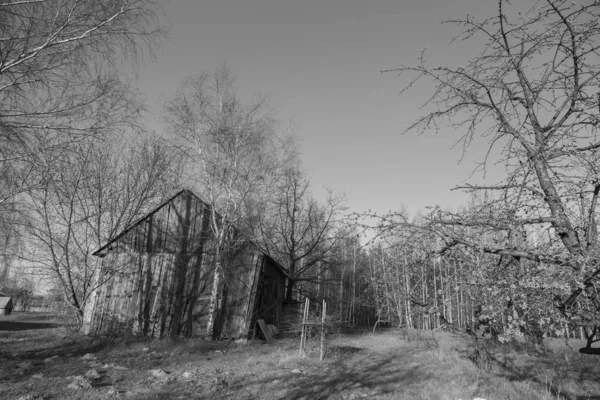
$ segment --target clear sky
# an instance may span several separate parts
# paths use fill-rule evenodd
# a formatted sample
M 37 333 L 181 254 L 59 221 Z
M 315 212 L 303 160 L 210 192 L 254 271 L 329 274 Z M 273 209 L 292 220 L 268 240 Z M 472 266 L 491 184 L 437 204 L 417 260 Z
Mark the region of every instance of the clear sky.
M 382 74 L 378 71 L 416 62 L 421 50 L 427 46 L 431 64 L 461 65 L 477 52 L 477 43 L 448 46 L 450 40 L 458 31 L 455 26 L 439 24 L 443 20 L 471 15 L 479 17 L 490 16 L 497 8 L 496 0 L 235 0 L 160 0 L 160 6 L 172 25 L 170 36 L 156 52 L 157 60 L 142 66 L 138 80 L 139 88 L 146 96 L 154 117 L 149 122 L 159 130 L 161 104 L 172 95 L 182 78 L 205 71 L 212 71 L 224 60 L 236 74 L 240 93 L 247 97 L 259 92 L 269 96 L 278 118 L 293 125 L 301 145 L 303 162 L 308 171 L 316 194 L 323 186 L 345 193 L 351 210 L 359 212 L 369 209 L 383 213 L 405 206 L 412 215 L 430 204 L 453 208 L 468 201 L 468 196 L 449 190 L 465 180 L 486 151 L 486 142 L 475 143 L 469 156 L 459 164 L 462 148 L 452 148 L 460 133 L 446 130 L 437 135 L 433 131 L 418 137 L 416 133 L 401 133 L 421 112 L 419 106 L 431 92 L 425 84 L 400 96 L 400 91 L 409 81 L 392 73 Z M 491 184 L 501 176 L 500 168 L 493 169 L 484 181 Z

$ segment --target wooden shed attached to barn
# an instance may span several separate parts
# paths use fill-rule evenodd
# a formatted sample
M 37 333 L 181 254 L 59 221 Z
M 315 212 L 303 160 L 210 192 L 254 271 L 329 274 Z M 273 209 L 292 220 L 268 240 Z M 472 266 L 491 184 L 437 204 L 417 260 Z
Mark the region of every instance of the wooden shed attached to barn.
M 0 315 L 10 315 L 12 311 L 13 307 L 12 297 L 2 296 L 0 298 Z
M 115 333 L 127 331 L 137 334 L 158 337 L 197 336 L 211 336 L 215 338 L 245 338 L 259 317 L 269 323 L 278 324 L 282 319 L 286 273 L 273 259 L 261 252 L 255 244 L 236 233 L 235 245 L 229 248 L 225 256 L 222 279 L 217 292 L 217 311 L 213 313 L 214 325 L 212 332 L 208 332 L 209 309 L 215 269 L 215 241 L 210 226 L 210 206 L 189 190 L 183 190 L 133 224 L 92 254 L 102 258 L 97 289 L 86 307 L 84 319 L 84 332 L 90 334 Z

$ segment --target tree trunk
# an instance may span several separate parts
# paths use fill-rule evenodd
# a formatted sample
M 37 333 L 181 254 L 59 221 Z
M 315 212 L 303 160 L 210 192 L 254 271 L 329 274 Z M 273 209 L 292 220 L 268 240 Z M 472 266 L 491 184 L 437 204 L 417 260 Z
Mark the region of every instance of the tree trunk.
M 446 301 L 445 287 L 444 280 L 444 276 L 443 272 L 444 270 L 443 263 L 443 259 L 440 259 L 439 266 L 440 289 L 441 293 L 442 309 L 442 314 L 447 320 Z
M 422 291 L 422 295 L 421 300 L 423 304 L 427 304 L 427 295 L 428 297 L 427 284 L 425 270 L 425 263 L 421 263 L 421 275 Z M 422 322 L 421 329 L 429 329 L 430 327 L 429 321 L 430 322 L 429 318 L 429 314 L 426 312 L 422 312 Z
M 288 278 L 288 284 L 286 290 L 285 302 L 292 302 L 293 300 L 292 295 L 293 297 L 293 289 L 295 285 L 296 282 L 295 279 L 291 278 Z
M 356 309 L 355 311 L 356 301 L 356 247 L 354 242 L 353 244 L 353 248 L 352 279 L 352 304 L 351 308 L 352 312 L 352 326 L 356 326 Z
M 342 263 L 341 267 L 340 276 L 339 294 L 338 311 L 339 316 L 340 320 L 343 320 L 343 306 L 344 286 L 343 288 L 344 279 L 345 263 Z
M 190 220 L 191 216 L 191 198 L 186 195 L 185 202 L 185 213 L 180 217 L 179 226 L 181 230 L 180 237 L 174 262 L 175 270 L 173 274 L 174 296 L 172 306 L 171 330 L 170 335 L 171 338 L 177 338 L 180 334 L 182 330 L 182 317 L 185 298 L 184 290 L 187 277 L 187 270 L 189 266 L 190 256 L 188 252 L 190 228 L 191 226 Z
M 213 278 L 213 282 L 209 306 L 208 323 L 207 321 L 206 333 L 209 338 L 214 339 L 214 326 L 215 322 L 218 303 L 219 291 L 220 286 L 221 282 L 221 269 L 222 269 L 220 260 L 221 254 L 221 248 L 220 243 L 217 247 L 215 257 L 215 265 Z
M 452 300 L 453 300 L 452 293 L 452 285 L 450 273 L 450 261 L 447 261 L 445 269 L 446 281 L 446 285 L 447 295 L 446 299 L 448 301 L 447 313 L 446 318 L 451 324 L 454 323 L 453 313 L 453 309 Z
M 290 255 L 289 262 L 289 275 L 287 289 L 286 287 L 285 301 L 291 303 L 293 300 L 293 290 L 296 283 L 295 275 L 296 269 L 296 260 L 292 257 Z
M 434 299 L 434 307 L 436 311 L 435 311 L 439 316 L 438 303 L 438 293 L 437 289 L 436 268 L 436 260 L 434 259 L 432 265 L 433 263 L 433 277 Z M 433 318 L 433 323 L 431 327 L 433 329 L 437 328 L 439 324 L 439 318 Z
M 410 279 L 408 271 L 408 265 L 405 257 L 405 267 L 403 273 L 404 277 L 405 289 L 405 293 L 406 315 L 406 324 L 409 329 L 414 327 L 413 321 L 411 301 L 410 296 L 411 290 L 410 283 Z

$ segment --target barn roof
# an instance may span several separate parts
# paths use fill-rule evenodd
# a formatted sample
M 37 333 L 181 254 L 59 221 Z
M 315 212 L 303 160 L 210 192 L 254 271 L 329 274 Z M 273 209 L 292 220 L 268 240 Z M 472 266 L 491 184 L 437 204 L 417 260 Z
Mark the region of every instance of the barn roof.
M 206 202 L 189 189 L 182 189 L 174 195 L 166 200 L 150 212 L 133 223 L 119 234 L 111 239 L 103 246 L 98 249 L 91 254 L 93 255 L 102 257 L 102 251 L 108 248 L 112 244 L 124 236 L 130 231 L 143 222 L 148 218 L 157 212 L 168 204 L 176 198 L 184 193 L 188 193 L 194 197 L 203 204 L 208 205 Z
M 142 223 L 148 218 L 162 209 L 179 196 L 186 193 L 192 196 L 205 205 L 209 207 L 209 204 L 189 189 L 182 189 L 159 205 L 147 214 L 137 220 L 116 236 L 111 239 L 104 245 L 93 252 L 92 255 L 103 257 L 102 252 L 110 247 L 114 243 L 124 236 L 134 228 Z M 289 275 L 288 271 L 283 267 L 272 257 L 265 253 L 261 250 L 264 256 L 269 259 L 282 271 L 285 276 Z M 252 240 L 247 240 L 251 242 L 257 249 L 261 248 Z
M 10 297 L 0 297 L 0 309 L 3 309 L 11 307 L 12 309 L 12 298 Z

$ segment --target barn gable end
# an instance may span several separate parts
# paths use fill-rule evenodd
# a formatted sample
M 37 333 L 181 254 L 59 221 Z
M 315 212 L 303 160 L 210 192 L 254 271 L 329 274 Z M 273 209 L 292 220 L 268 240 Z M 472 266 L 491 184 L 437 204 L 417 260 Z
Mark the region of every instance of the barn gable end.
M 7 296 L 0 296 L 0 315 L 10 315 L 13 308 L 12 298 Z
M 215 245 L 209 224 L 210 207 L 190 190 L 183 190 L 143 218 L 94 253 L 102 259 L 98 288 L 87 306 L 84 321 L 84 332 L 92 334 L 127 332 L 156 337 L 168 337 L 206 335 L 206 330 L 215 264 Z M 257 291 L 263 278 L 265 267 L 279 271 L 281 285 L 285 284 L 285 273 L 268 257 L 262 254 L 252 242 L 240 238 L 228 253 L 223 283 L 219 289 L 218 310 L 212 337 L 242 337 L 246 336 L 259 310 L 255 308 Z M 279 307 L 277 293 L 283 294 L 283 285 L 269 301 L 269 307 L 275 310 Z M 281 312 L 273 318 L 281 319 Z

